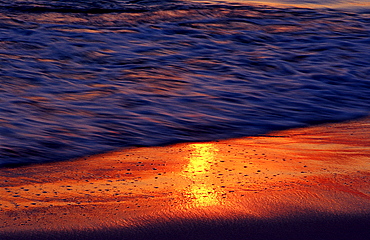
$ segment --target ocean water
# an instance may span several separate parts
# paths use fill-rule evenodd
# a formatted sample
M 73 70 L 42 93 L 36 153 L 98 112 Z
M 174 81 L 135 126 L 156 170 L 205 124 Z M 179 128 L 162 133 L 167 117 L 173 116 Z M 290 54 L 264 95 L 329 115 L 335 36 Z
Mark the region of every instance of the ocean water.
M 253 1 L 119 0 L 0 0 L 0 166 L 11 164 L 36 163 L 68 159 L 124 147 L 160 145 L 188 141 L 203 141 L 260 134 L 275 130 L 309 126 L 313 124 L 346 120 L 368 115 L 370 110 L 370 5 L 368 1 L 269 0 L 262 2 Z

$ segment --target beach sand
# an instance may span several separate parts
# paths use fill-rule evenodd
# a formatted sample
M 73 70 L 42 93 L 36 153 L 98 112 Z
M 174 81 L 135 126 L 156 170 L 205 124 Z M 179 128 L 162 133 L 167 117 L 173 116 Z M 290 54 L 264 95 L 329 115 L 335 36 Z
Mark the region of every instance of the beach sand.
M 276 132 L 261 136 L 197 143 L 183 143 L 169 146 L 134 148 L 63 162 L 0 169 L 0 239 L 198 239 L 370 239 L 370 118 L 347 122 L 322 125 Z

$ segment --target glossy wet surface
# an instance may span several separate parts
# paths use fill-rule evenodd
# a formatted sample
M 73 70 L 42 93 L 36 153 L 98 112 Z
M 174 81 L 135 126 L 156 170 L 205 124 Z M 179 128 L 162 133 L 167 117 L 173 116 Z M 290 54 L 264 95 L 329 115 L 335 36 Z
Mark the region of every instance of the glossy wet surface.
M 150 146 L 181 142 L 206 141 L 255 135 L 270 131 L 333 121 L 341 121 L 367 115 L 370 109 L 370 54 L 370 18 L 368 13 L 363 12 L 264 5 L 234 4 L 229 2 L 207 1 L 202 3 L 189 1 L 88 1 L 70 0 L 58 1 L 38 0 L 20 1 L 0 1 L 0 165 L 63 160 L 130 146 Z
M 83 231 L 91 229 L 97 231 L 109 228 L 122 229 L 129 229 L 161 222 L 165 225 L 178 220 L 189 221 L 202 219 L 220 221 L 224 220 L 249 218 L 266 220 L 280 218 L 293 218 L 299 216 L 367 216 L 370 212 L 370 125 L 368 119 L 361 121 L 276 132 L 266 136 L 235 139 L 223 141 L 199 143 L 185 143 L 166 147 L 136 148 L 66 162 L 28 166 L 17 168 L 1 168 L 0 173 L 0 234 L 7 236 L 24 231 L 31 233 L 46 231 Z

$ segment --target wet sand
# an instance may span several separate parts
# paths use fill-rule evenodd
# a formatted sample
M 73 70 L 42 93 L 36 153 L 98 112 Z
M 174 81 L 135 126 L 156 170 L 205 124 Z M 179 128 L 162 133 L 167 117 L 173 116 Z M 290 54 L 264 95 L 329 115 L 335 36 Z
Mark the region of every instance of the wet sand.
M 184 143 L 163 147 L 135 148 L 64 162 L 0 169 L 0 239 L 174 239 L 370 239 L 370 118 L 355 121 L 276 132 L 263 136 L 199 143 Z

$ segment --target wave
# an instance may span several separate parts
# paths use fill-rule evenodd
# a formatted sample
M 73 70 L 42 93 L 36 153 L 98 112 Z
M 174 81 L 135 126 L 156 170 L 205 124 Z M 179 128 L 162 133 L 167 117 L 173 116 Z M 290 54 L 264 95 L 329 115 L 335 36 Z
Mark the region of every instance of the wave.
M 75 13 L 87 13 L 96 14 L 120 12 L 135 12 L 152 11 L 154 7 L 161 8 L 163 9 L 165 7 L 178 8 L 182 5 L 184 5 L 184 2 L 177 0 L 147 1 L 149 0 L 129 0 L 125 1 L 117 0 L 119 1 L 91 0 L 76 1 L 68 0 L 57 1 L 43 0 L 37 0 L 35 1 L 0 1 L 0 7 L 9 11 L 28 12 L 32 13 L 43 12 Z
M 368 115 L 370 108 L 370 55 L 370 17 L 366 14 L 305 8 L 261 6 L 221 3 L 198 3 L 179 1 L 83 1 L 31 1 L 24 5 L 24 1 L 1 1 L 0 17 L 0 165 L 61 160 L 128 146 L 148 146 L 187 141 L 200 141 L 263 134 L 269 131 L 349 119 Z

